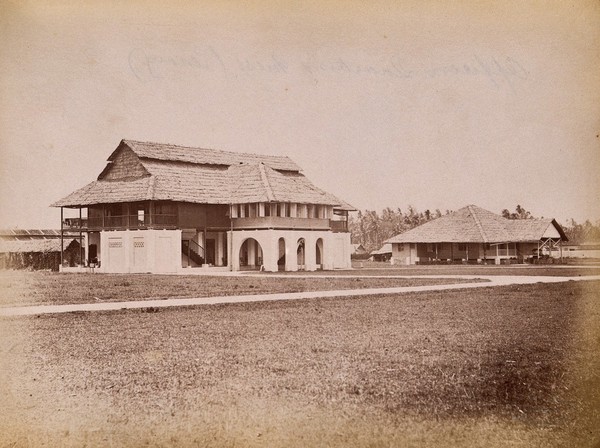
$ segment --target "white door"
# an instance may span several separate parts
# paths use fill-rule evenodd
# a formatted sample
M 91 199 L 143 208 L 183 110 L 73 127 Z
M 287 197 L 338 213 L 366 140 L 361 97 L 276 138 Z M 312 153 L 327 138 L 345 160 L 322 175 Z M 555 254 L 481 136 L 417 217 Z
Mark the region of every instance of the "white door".
M 147 250 L 144 237 L 133 237 L 133 257 L 132 272 L 144 272 L 148 271 L 147 266 L 147 258 L 146 254 Z

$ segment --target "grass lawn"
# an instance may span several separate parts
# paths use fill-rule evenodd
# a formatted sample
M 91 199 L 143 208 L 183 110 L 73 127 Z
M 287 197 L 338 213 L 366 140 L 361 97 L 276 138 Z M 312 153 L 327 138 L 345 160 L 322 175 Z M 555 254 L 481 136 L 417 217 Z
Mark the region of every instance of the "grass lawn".
M 265 278 L 246 276 L 231 277 L 134 274 L 129 275 L 109 274 L 61 274 L 49 272 L 0 271 L 0 306 L 15 306 L 49 304 L 95 303 L 101 301 L 120 301 L 132 299 L 151 299 L 181 297 L 200 297 L 294 292 L 328 290 L 410 286 L 471 282 L 474 280 L 444 279 L 360 279 L 341 278 L 337 279 L 291 278 Z
M 600 282 L 569 282 L 389 296 L 218 305 L 189 308 L 70 314 L 1 319 L 0 414 L 0 439 L 6 446 L 98 446 L 470 446 L 564 446 L 593 447 L 600 439 L 600 302 L 598 298 Z

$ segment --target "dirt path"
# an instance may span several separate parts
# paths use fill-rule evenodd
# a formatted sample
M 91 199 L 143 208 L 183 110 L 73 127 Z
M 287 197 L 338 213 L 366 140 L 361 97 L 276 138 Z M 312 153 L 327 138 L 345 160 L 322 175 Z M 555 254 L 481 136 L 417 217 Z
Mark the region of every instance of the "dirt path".
M 391 294 L 459 289 L 482 288 L 521 284 L 544 283 L 553 283 L 569 281 L 600 280 L 600 276 L 569 277 L 549 276 L 442 276 L 446 278 L 454 277 L 461 278 L 483 279 L 488 281 L 482 282 L 404 287 L 378 288 L 372 288 L 347 290 L 314 291 L 306 292 L 209 297 L 150 300 L 138 300 L 83 304 L 48 305 L 0 308 L 0 316 L 17 316 L 62 313 L 85 311 L 109 311 L 125 309 L 174 307 L 249 302 L 308 299 L 313 298 L 344 297 Z M 437 276 L 397 276 L 404 278 L 432 278 Z

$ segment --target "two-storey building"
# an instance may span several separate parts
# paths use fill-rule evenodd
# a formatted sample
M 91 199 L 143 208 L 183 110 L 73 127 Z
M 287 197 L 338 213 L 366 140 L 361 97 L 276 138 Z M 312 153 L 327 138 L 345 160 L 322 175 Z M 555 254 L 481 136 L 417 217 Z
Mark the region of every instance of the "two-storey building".
M 123 140 L 108 159 L 108 163 L 96 180 L 51 205 L 61 208 L 61 231 L 80 231 L 84 236 L 85 259 L 100 272 L 139 272 L 174 273 L 190 267 L 220 268 L 224 270 L 263 269 L 267 271 L 284 270 L 288 271 L 345 268 L 350 268 L 351 245 L 348 230 L 348 212 L 355 209 L 343 201 L 313 185 L 301 172 L 300 167 L 287 157 L 259 155 L 127 140 Z M 65 217 L 70 210 L 76 216 Z

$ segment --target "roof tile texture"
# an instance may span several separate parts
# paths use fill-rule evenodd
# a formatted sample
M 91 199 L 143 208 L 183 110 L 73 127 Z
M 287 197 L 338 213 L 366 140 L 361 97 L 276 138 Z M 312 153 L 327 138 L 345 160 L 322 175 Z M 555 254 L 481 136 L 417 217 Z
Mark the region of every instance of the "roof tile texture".
M 290 202 L 338 206 L 352 210 L 352 206 L 313 185 L 299 170 L 298 166 L 286 157 L 239 154 L 229 152 L 123 140 L 119 146 L 109 158 L 109 163 L 96 180 L 51 205 L 58 207 L 74 207 L 105 203 L 112 203 L 151 200 L 166 200 L 196 203 L 219 204 L 263 202 Z
M 452 213 L 433 220 L 391 238 L 386 242 L 395 243 L 432 243 L 445 242 L 468 243 L 487 243 L 537 241 L 541 239 L 548 227 L 556 222 L 551 219 L 510 220 L 474 205 L 469 205 Z

